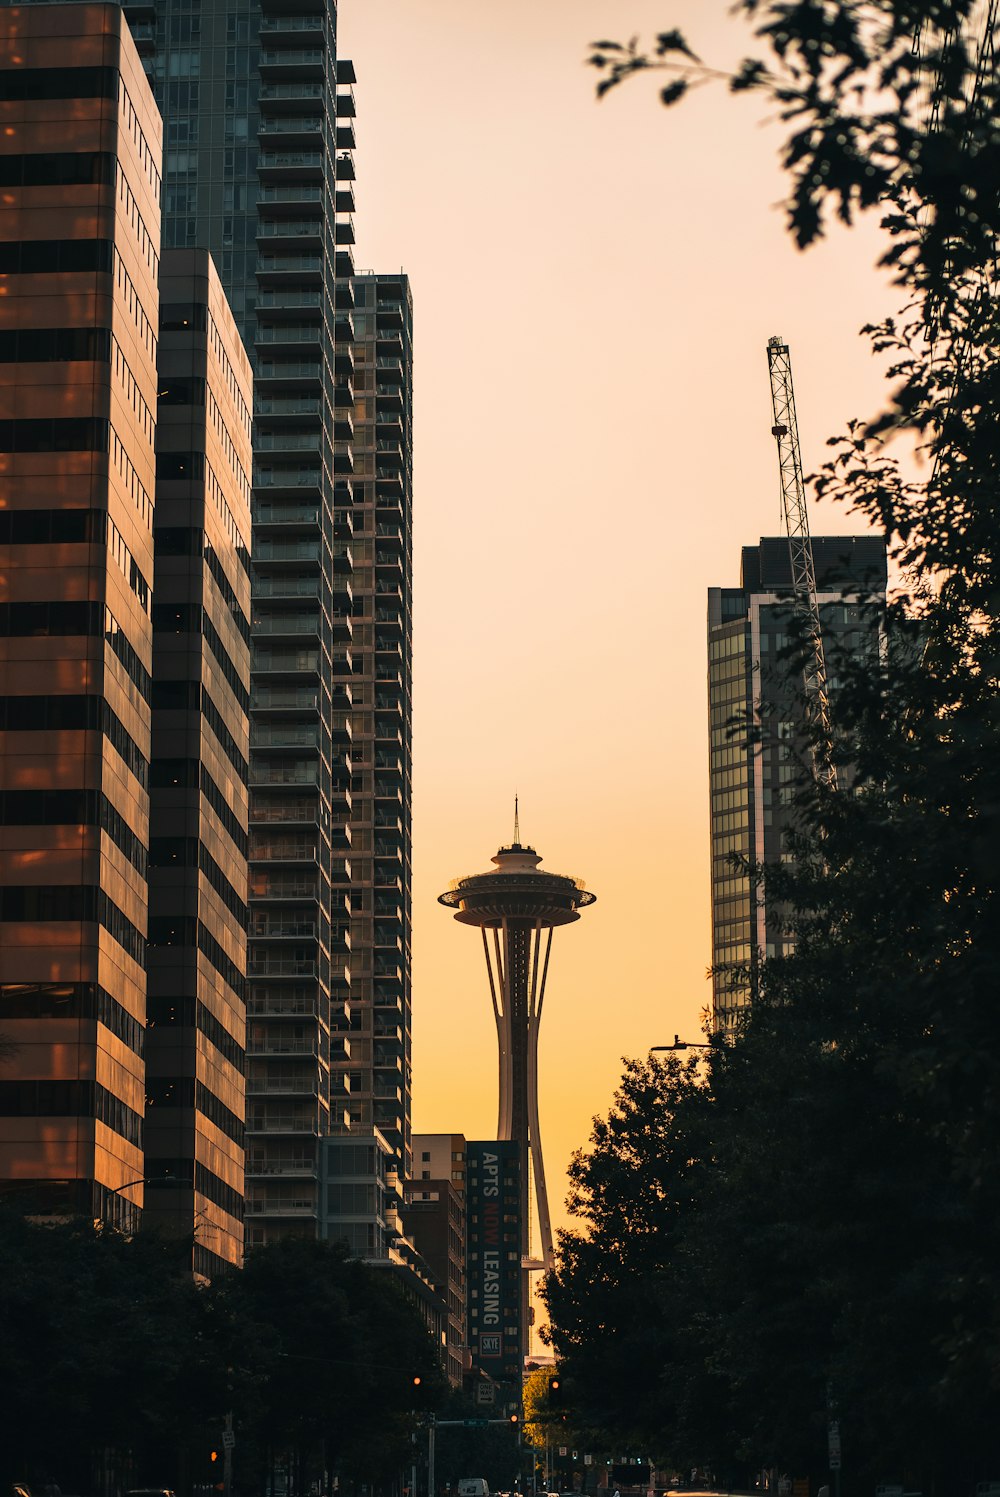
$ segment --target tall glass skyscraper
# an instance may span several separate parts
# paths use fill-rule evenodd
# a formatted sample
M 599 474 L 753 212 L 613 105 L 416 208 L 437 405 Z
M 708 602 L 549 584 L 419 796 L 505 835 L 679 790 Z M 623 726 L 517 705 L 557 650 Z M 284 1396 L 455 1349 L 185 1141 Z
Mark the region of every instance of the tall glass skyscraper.
M 354 594 L 353 391 L 353 68 L 338 56 L 334 0 L 140 0 L 125 7 L 164 116 L 164 243 L 173 246 L 200 245 L 211 249 L 254 364 L 255 380 L 247 1121 L 247 1242 L 316 1229 L 318 1140 L 355 1122 L 330 1074 L 351 1057 L 352 1003 L 370 1008 L 371 990 L 349 962 L 352 907 L 372 898 L 351 863 Z
M 802 678 L 782 652 L 794 641 L 792 579 L 788 541 L 774 536 L 742 550 L 740 587 L 708 589 L 708 672 L 710 760 L 713 1001 L 712 1030 L 731 1031 L 755 992 L 759 958 L 783 954 L 785 939 L 781 910 L 758 888 L 756 871 L 787 856 L 786 837 L 792 821 L 795 783 L 808 759 L 803 712 Z M 813 538 L 819 607 L 827 650 L 831 702 L 835 716 L 836 688 L 835 662 L 839 652 L 862 655 L 879 648 L 880 609 L 887 578 L 885 542 L 874 535 Z M 759 742 L 747 743 L 750 723 L 758 724 Z
M 164 120 L 163 246 L 211 252 L 254 369 L 246 1179 L 248 1242 L 316 1229 L 319 1140 L 330 1133 L 379 1128 L 402 1175 L 409 1165 L 410 385 L 410 298 L 405 276 L 353 278 L 354 68 L 338 55 L 334 0 L 126 0 L 123 8 Z M 354 285 L 365 300 L 364 389 L 359 408 L 359 485 L 355 493 Z
M 135 1228 L 143 1202 L 143 1149 L 151 715 L 154 447 L 156 424 L 160 165 L 160 125 L 130 36 L 113 6 L 51 6 L 46 14 L 0 11 L 0 182 L 0 401 L 0 1016 L 0 1026 L 15 1050 L 0 1080 L 0 1188 L 38 1213 L 80 1213 Z

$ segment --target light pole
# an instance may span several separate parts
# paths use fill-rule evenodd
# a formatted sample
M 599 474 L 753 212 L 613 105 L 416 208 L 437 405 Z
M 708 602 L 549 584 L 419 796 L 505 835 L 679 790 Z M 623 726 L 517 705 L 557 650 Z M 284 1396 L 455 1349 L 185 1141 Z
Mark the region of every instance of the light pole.
M 721 1041 L 715 1035 L 706 1042 L 695 1042 L 681 1041 L 679 1036 L 675 1033 L 674 1042 L 668 1045 L 659 1045 L 650 1047 L 650 1053 L 657 1052 L 679 1052 L 694 1048 L 705 1049 L 717 1049 Z

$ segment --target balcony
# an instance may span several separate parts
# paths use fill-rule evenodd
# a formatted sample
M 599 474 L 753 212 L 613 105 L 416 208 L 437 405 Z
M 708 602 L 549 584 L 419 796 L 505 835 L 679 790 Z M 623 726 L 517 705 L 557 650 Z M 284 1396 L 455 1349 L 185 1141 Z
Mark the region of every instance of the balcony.
M 284 1158 L 279 1156 L 274 1158 L 250 1159 L 246 1161 L 246 1174 L 248 1178 L 279 1177 L 291 1177 L 295 1176 L 314 1177 L 318 1174 L 315 1158 L 290 1156 Z
M 273 359 L 277 354 L 294 361 L 297 355 L 300 360 L 311 360 L 316 358 L 323 340 L 324 331 L 320 325 L 289 322 L 279 322 L 258 326 L 254 345 L 259 349 L 263 347 L 265 355 Z
M 311 940 L 318 939 L 319 929 L 314 919 L 301 919 L 265 911 L 257 911 L 251 918 L 248 937 L 256 942 L 263 940 L 284 940 L 288 939 Z
M 253 649 L 251 664 L 252 671 L 257 674 L 264 673 L 307 673 L 312 674 L 318 672 L 320 663 L 320 654 L 319 649 L 291 650 L 273 649 Z
M 295 315 L 306 309 L 321 310 L 323 305 L 323 294 L 321 290 L 295 287 L 287 287 L 276 290 L 262 290 L 257 293 L 256 303 L 258 314 L 264 312 L 269 317 L 279 316 L 286 313 Z
M 257 506 L 254 516 L 255 526 L 277 526 L 307 529 L 316 529 L 320 523 L 320 513 L 318 505 L 288 503 L 283 504 L 264 501 Z M 272 582 L 276 593 L 280 593 L 282 585 L 290 585 L 293 579 L 289 579 L 287 584 L 277 577 L 266 579 L 258 577 L 254 583 L 254 595 L 265 596 L 268 592 L 261 586 L 266 580 L 269 587 Z M 273 557 L 269 558 L 261 553 L 261 546 L 292 545 L 298 543 L 269 540 L 254 540 L 254 560 L 281 559 Z M 306 594 L 305 582 L 310 581 L 314 590 L 312 595 L 318 596 L 318 579 L 301 579 L 303 586 L 302 593 Z M 301 544 L 319 544 L 305 542 Z
M 258 176 L 264 182 L 282 182 L 292 177 L 311 182 L 323 182 L 325 154 L 317 150 L 292 150 L 275 148 L 261 151 L 258 158 Z
M 403 407 L 403 387 L 398 383 L 376 383 L 376 401 L 390 411 L 400 412 Z
M 320 1053 L 318 1037 L 307 1038 L 292 1036 L 276 1036 L 267 1037 L 259 1042 L 248 1041 L 246 1052 L 248 1058 L 266 1058 L 272 1056 L 310 1056 L 319 1057 Z
M 256 903 L 265 902 L 269 904 L 296 901 L 300 903 L 318 901 L 319 895 L 318 883 L 314 877 L 304 877 L 300 880 L 293 878 L 287 879 L 279 875 L 268 878 L 257 870 L 250 889 L 250 900 Z
M 245 1216 L 277 1218 L 311 1216 L 316 1214 L 317 1207 L 314 1201 L 301 1201 L 273 1202 L 269 1200 L 258 1200 L 248 1197 L 245 1202 Z
M 250 744 L 252 748 L 319 747 L 319 726 L 313 723 L 279 722 L 261 722 L 255 717 L 251 725 Z
M 301 389 L 305 385 L 321 388 L 323 381 L 323 367 L 319 358 L 314 361 L 272 359 L 263 359 L 258 368 L 257 380 L 261 382 L 267 381 L 271 388 Z
M 258 128 L 258 142 L 262 151 L 268 151 L 280 146 L 315 150 L 326 138 L 325 118 L 320 102 L 315 115 L 300 114 L 286 115 L 274 113 L 261 116 Z
M 259 433 L 254 442 L 254 453 L 285 453 L 307 452 L 318 465 L 320 451 L 323 441 L 322 433 L 317 430 L 299 431 L 288 429 Z
M 281 797 L 275 802 L 266 805 L 256 800 L 253 806 L 250 819 L 252 823 L 264 823 L 315 824 L 318 819 L 318 809 L 316 801 L 307 795 L 299 797 Z M 251 858 L 257 855 L 251 852 Z
M 259 221 L 257 228 L 257 241 L 268 249 L 275 247 L 306 251 L 322 248 L 324 222 L 319 218 L 274 218 Z
M 250 862 L 275 862 L 290 863 L 299 862 L 314 865 L 316 861 L 316 841 L 308 838 L 274 838 L 267 841 L 260 841 L 251 846 L 250 855 Z M 310 963 L 300 972 L 283 972 L 279 975 L 300 975 L 309 976 L 316 975 Z
M 326 192 L 321 183 L 310 183 L 298 181 L 294 184 L 284 185 L 271 183 L 263 185 L 258 189 L 257 204 L 258 212 L 267 213 L 269 217 L 278 216 L 284 212 L 293 213 L 311 205 L 322 206 Z
M 254 473 L 254 488 L 259 490 L 287 492 L 290 498 L 298 498 L 305 491 L 322 491 L 322 470 L 318 467 L 303 465 L 296 466 L 288 465 L 261 466 Z
M 273 761 L 266 760 L 251 763 L 249 779 L 249 784 L 254 787 L 290 786 L 295 787 L 317 786 L 319 782 L 319 763 L 300 764 L 288 763 L 281 759 Z
M 268 954 L 266 956 L 253 959 L 248 966 L 248 976 L 258 978 L 287 977 L 318 977 L 317 964 L 314 958 L 298 958 Z
M 280 1071 L 277 1066 L 268 1066 L 265 1075 L 248 1077 L 246 1083 L 247 1096 L 264 1094 L 307 1097 L 317 1093 L 319 1086 L 318 1066 L 303 1069 L 301 1073 Z
M 387 384 L 392 382 L 392 375 L 402 376 L 403 341 L 401 331 L 379 331 L 376 338 L 376 369 Z
M 309 1134 L 318 1136 L 320 1132 L 318 1115 L 310 1116 L 301 1116 L 294 1114 L 268 1114 L 264 1116 L 255 1116 L 251 1114 L 247 1119 L 245 1133 L 266 1135 L 273 1134 Z
M 397 503 L 402 498 L 404 490 L 404 477 L 400 469 L 387 467 L 383 463 L 379 463 L 376 468 L 376 486 L 377 502 L 381 503 L 390 498 Z
M 326 86 L 321 76 L 316 80 L 301 81 L 269 78 L 262 78 L 258 94 L 262 114 L 261 129 L 269 128 L 274 121 L 263 117 L 265 110 L 269 115 L 274 111 L 284 112 L 285 116 L 299 123 L 312 116 L 314 110 L 319 121 L 326 110 L 327 94 Z
M 259 56 L 259 67 L 262 78 L 282 77 L 292 79 L 322 79 L 326 72 L 328 56 L 325 47 L 278 47 L 268 46 L 261 49 Z
M 323 257 L 317 254 L 293 254 L 261 253 L 258 258 L 256 272 L 258 281 L 269 284 L 280 285 L 284 281 L 300 281 L 304 284 L 321 285 L 323 266 Z
M 269 599 L 295 599 L 295 597 L 319 597 L 319 578 L 315 576 L 299 576 L 292 572 L 270 572 L 265 576 L 254 577 L 253 596 Z M 261 701 L 256 705 L 263 705 Z
M 320 632 L 320 619 L 316 613 L 261 614 L 254 621 L 253 628 L 257 636 L 279 635 L 289 637 L 304 636 L 318 636 Z
M 278 7 L 272 4 L 271 10 L 260 18 L 259 32 L 262 42 L 266 43 L 270 36 L 287 34 L 310 36 L 325 36 L 325 12 L 281 14 L 275 13 Z

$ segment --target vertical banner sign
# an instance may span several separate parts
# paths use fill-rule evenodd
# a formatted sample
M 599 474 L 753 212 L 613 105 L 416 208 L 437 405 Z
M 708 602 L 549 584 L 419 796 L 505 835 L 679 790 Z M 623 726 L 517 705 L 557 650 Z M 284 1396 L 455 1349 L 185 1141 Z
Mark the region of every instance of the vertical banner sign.
M 838 1420 L 831 1420 L 828 1425 L 828 1463 L 830 1471 L 839 1471 L 841 1467 L 841 1443 L 840 1426 Z
M 510 1176 L 519 1154 L 518 1145 L 511 1141 L 491 1142 L 474 1141 L 468 1144 L 466 1184 L 470 1265 L 470 1309 L 478 1313 L 469 1316 L 474 1365 L 499 1381 L 519 1376 L 518 1280 L 520 1234 L 515 1190 L 508 1186 L 505 1200 L 505 1175 Z
M 502 1237 L 502 1181 L 499 1151 L 483 1149 L 480 1159 L 479 1185 L 480 1201 L 479 1213 L 480 1223 L 480 1355 L 501 1357 L 503 1353 L 503 1286 L 501 1241 Z

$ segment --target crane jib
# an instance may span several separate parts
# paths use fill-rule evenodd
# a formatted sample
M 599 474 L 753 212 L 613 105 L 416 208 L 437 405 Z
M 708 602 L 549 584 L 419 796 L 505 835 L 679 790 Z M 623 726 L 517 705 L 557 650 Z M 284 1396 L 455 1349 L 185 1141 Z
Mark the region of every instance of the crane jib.
M 814 726 L 813 759 L 814 772 L 819 782 L 836 789 L 836 773 L 832 752 L 832 732 L 821 621 L 819 612 L 814 562 L 803 478 L 789 349 L 779 336 L 770 337 L 767 346 L 773 413 L 772 431 L 777 445 L 783 514 L 788 538 L 794 604 L 803 632 L 806 654 L 803 671 L 806 707 Z

